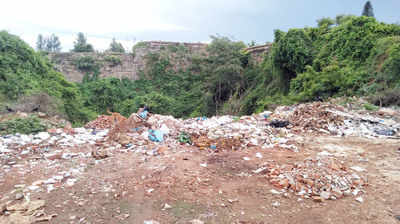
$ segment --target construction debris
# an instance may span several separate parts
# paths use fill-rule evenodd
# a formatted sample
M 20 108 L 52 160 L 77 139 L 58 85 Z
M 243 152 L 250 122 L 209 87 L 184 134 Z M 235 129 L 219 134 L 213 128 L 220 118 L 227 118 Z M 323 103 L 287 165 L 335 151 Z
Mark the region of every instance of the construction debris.
M 321 202 L 349 197 L 361 203 L 365 203 L 368 186 L 368 167 L 347 161 L 344 157 L 338 157 L 328 152 L 315 153 L 307 156 L 301 139 L 305 136 L 322 135 L 341 137 L 346 136 L 357 136 L 371 138 L 399 138 L 400 124 L 396 113 L 390 110 L 367 114 L 348 110 L 344 107 L 334 104 L 317 102 L 292 106 L 279 107 L 273 112 L 268 111 L 250 116 L 235 117 L 226 115 L 206 118 L 177 119 L 171 116 L 143 114 L 132 114 L 128 119 L 117 113 L 102 115 L 82 128 L 54 128 L 48 131 L 29 135 L 19 134 L 0 136 L 0 183 L 4 182 L 8 173 L 18 171 L 23 175 L 42 165 L 39 161 L 45 161 L 49 167 L 57 167 L 59 161 L 74 161 L 69 167 L 57 170 L 44 179 L 37 179 L 17 188 L 10 198 L 16 200 L 10 204 L 1 204 L 0 210 L 1 216 L 0 223 L 30 223 L 52 219 L 54 215 L 47 216 L 42 212 L 37 216 L 31 217 L 44 207 L 44 201 L 28 201 L 30 194 L 41 192 L 50 193 L 59 189 L 66 189 L 79 183 L 81 174 L 90 165 L 82 162 L 85 158 L 95 164 L 102 163 L 114 157 L 116 153 L 132 153 L 136 156 L 142 158 L 140 164 L 144 163 L 150 159 L 169 158 L 171 153 L 184 151 L 207 155 L 209 160 L 196 161 L 205 172 L 214 168 L 216 162 L 225 165 L 225 161 L 219 161 L 214 155 L 244 151 L 233 166 L 238 172 L 235 177 L 245 178 L 255 176 L 263 181 L 263 184 L 273 187 L 270 192 L 274 197 L 295 195 L 300 199 L 310 199 L 310 201 Z M 173 178 L 159 182 L 154 186 L 144 182 L 148 176 L 142 176 L 146 195 L 154 194 L 162 184 L 168 185 L 174 182 Z M 276 161 L 271 160 L 265 152 L 281 154 L 294 159 L 290 162 L 283 159 Z M 209 178 L 194 177 L 191 184 L 206 184 Z M 277 209 L 282 208 L 281 202 L 275 201 L 270 205 Z M 177 158 L 181 161 L 192 159 L 188 155 Z M 164 204 L 164 210 L 173 210 L 174 206 Z M 153 169 L 169 169 L 161 166 Z M 152 220 L 143 223 L 159 223 Z M 105 185 L 109 193 L 112 189 Z M 303 155 L 300 160 L 295 156 Z M 138 184 L 140 180 L 131 180 Z M 202 223 L 198 220 L 191 222 Z M 229 199 L 230 204 L 235 201 Z

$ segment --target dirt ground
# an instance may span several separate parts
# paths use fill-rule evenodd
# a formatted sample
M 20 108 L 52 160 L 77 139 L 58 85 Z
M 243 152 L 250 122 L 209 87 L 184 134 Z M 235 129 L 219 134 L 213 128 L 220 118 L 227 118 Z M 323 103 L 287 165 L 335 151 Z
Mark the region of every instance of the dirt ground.
M 280 149 L 263 149 L 251 148 L 246 150 L 221 152 L 217 153 L 183 145 L 177 149 L 169 150 L 158 156 L 149 156 L 132 152 L 115 151 L 110 157 L 100 160 L 90 157 L 74 159 L 46 159 L 30 157 L 22 158 L 17 162 L 22 165 L 3 175 L 0 185 L 0 198 L 15 194 L 15 185 L 22 184 L 28 186 L 38 180 L 45 180 L 62 171 L 69 170 L 79 170 L 75 175 L 76 181 L 72 186 L 55 184 L 55 190 L 45 191 L 25 195 L 25 199 L 45 201 L 44 213 L 56 215 L 49 221 L 40 222 L 57 224 L 66 223 L 143 224 L 147 220 L 153 220 L 162 223 L 199 223 L 192 220 L 200 220 L 206 223 L 239 223 L 243 224 L 292 223 L 306 224 L 329 223 L 364 223 L 395 224 L 400 223 L 396 216 L 400 215 L 400 141 L 396 139 L 377 139 L 321 136 L 299 138 L 300 152 L 296 153 L 291 151 Z M 262 173 L 256 174 L 252 171 L 260 167 L 263 163 L 273 161 L 281 164 L 301 161 L 322 151 L 328 151 L 347 165 L 365 168 L 369 183 L 363 196 L 363 202 L 356 201 L 354 197 L 316 202 L 311 199 L 306 199 L 291 193 L 277 195 L 270 192 L 274 188 Z M 74 149 L 78 152 L 90 153 L 90 148 L 84 146 Z M 0 216 L 0 223 L 11 223 L 7 216 Z M 243 160 L 245 156 L 251 160 Z

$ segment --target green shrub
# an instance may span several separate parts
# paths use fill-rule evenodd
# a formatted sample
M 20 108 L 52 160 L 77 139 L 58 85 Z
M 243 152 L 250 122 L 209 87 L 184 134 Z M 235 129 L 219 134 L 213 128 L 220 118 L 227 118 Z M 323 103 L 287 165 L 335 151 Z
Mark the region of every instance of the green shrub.
M 374 111 L 380 110 L 379 109 L 379 107 L 375 105 L 369 103 L 365 103 L 363 106 L 365 110 Z
M 291 29 L 286 33 L 279 31 L 275 31 L 275 42 L 273 45 L 271 55 L 272 60 L 275 66 L 283 71 L 283 74 L 287 80 L 296 77 L 297 74 L 304 72 L 307 65 L 311 65 L 313 58 L 314 52 L 311 39 L 306 32 L 302 29 Z
M 110 63 L 111 66 L 115 66 L 123 64 L 122 63 L 122 62 L 120 58 L 120 57 L 113 55 L 108 55 L 104 57 L 104 60 L 109 63 Z
M 77 69 L 83 72 L 93 72 L 100 69 L 100 64 L 97 62 L 96 61 L 94 57 L 90 56 L 83 56 L 76 58 L 73 62 Z
M 1 122 L 0 123 L 0 134 L 3 135 L 19 133 L 24 134 L 28 134 L 41 132 L 46 130 L 48 128 L 43 124 L 42 124 L 40 120 L 36 117 L 32 116 L 25 118 L 17 118 L 12 120 Z
M 67 81 L 61 73 L 55 71 L 52 65 L 46 57 L 36 52 L 27 44 L 19 38 L 4 31 L 0 31 L 0 95 L 6 96 L 7 101 L 15 101 L 24 96 L 28 96 L 39 93 L 43 93 L 47 94 L 53 98 L 58 102 L 58 112 L 62 115 L 66 115 L 71 122 L 87 120 L 85 116 L 77 118 L 72 114 L 82 110 L 82 106 L 79 91 L 76 84 Z

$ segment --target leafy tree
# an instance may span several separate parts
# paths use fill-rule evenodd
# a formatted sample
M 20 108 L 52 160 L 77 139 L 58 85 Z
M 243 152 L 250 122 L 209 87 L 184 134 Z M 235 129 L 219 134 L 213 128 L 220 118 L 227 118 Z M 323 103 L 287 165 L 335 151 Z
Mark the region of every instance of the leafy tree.
M 372 5 L 370 1 L 367 1 L 365 5 L 364 6 L 362 14 L 362 16 L 373 17 L 374 17 L 374 14 Z
M 121 53 L 125 53 L 125 50 L 121 43 L 118 42 L 114 39 L 116 38 L 113 38 L 109 48 L 109 51 L 114 52 Z
M 43 37 L 42 34 L 39 34 L 37 40 L 36 45 L 36 49 L 39 51 L 43 51 L 45 47 L 45 42 Z
M 335 21 L 333 19 L 326 17 L 327 18 L 322 18 L 318 20 L 317 19 L 318 27 L 320 27 L 324 26 L 329 27 L 335 24 Z
M 206 94 L 205 97 L 210 97 L 210 99 L 205 99 L 204 102 L 208 102 L 207 108 L 208 114 L 214 114 L 218 112 L 224 101 L 228 100 L 235 92 L 239 90 L 242 80 L 242 74 L 244 70 L 241 58 L 246 56 L 239 51 L 247 46 L 242 42 L 235 42 L 226 37 L 221 37 L 211 36 L 212 40 L 211 44 L 207 47 L 208 57 L 206 58 L 204 70 L 205 74 L 208 74 L 208 83 L 206 86 L 209 94 Z
M 44 50 L 48 52 L 60 52 L 61 50 L 61 44 L 58 37 L 54 34 L 52 34 L 52 35 L 46 38 L 45 38 L 44 42 L 45 46 L 44 45 Z
M 353 15 L 339 14 L 341 15 L 337 15 L 335 19 L 335 21 L 336 25 L 340 25 L 351 19 L 357 17 Z
M 283 72 L 283 77 L 286 81 L 297 76 L 296 75 L 305 71 L 306 65 L 310 65 L 313 60 L 314 49 L 313 51 L 312 41 L 305 31 L 301 29 L 291 29 L 285 34 L 280 31 L 275 31 L 275 42 L 273 46 L 271 54 L 272 60 L 274 65 Z
M 82 32 L 79 32 L 77 36 L 77 40 L 74 43 L 74 48 L 71 50 L 74 52 L 93 52 L 94 50 L 93 46 L 92 45 L 87 43 L 87 40 L 85 36 Z

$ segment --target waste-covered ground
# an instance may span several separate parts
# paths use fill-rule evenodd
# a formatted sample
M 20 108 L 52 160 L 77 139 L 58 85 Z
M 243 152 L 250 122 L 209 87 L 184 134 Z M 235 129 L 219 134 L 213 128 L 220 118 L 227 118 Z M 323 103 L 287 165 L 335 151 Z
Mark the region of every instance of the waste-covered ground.
M 297 223 L 400 223 L 400 114 L 398 110 L 384 108 L 373 112 L 340 106 L 336 104 L 317 102 L 286 107 L 278 107 L 275 111 L 240 117 L 230 116 L 202 117 L 184 120 L 162 115 L 151 115 L 144 120 L 135 114 L 127 119 L 116 113 L 101 116 L 81 128 L 65 128 L 53 129 L 33 135 L 9 135 L 0 137 L 0 224 L 51 223 L 145 223 L 236 223 L 240 224 Z

